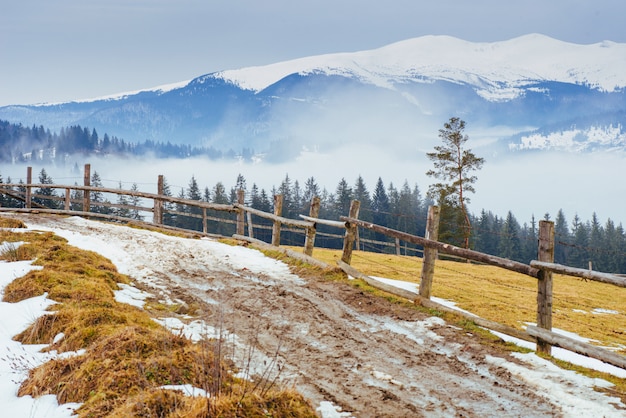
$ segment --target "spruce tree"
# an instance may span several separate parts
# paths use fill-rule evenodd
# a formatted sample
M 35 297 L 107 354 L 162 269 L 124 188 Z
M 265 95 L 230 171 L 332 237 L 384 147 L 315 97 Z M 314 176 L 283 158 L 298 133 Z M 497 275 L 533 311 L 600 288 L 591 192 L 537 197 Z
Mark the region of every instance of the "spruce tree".
M 570 234 L 565 216 L 563 210 L 559 208 L 555 221 L 555 244 L 554 255 L 555 263 L 563 264 L 565 265 L 569 264 L 568 255 L 569 257 Z
M 503 225 L 501 233 L 502 235 L 498 251 L 498 256 L 512 260 L 521 261 L 521 245 L 519 236 L 520 230 L 519 224 L 511 211 L 509 211 Z
M 127 207 L 116 207 L 114 210 L 114 214 L 119 217 L 130 218 L 131 210 Z M 129 206 L 129 200 L 127 195 L 119 194 L 117 200 L 117 204 L 123 206 Z M 118 189 L 122 190 L 123 189 L 121 181 L 119 182 Z
M 60 207 L 58 201 L 51 199 L 51 198 L 56 196 L 55 189 L 47 187 L 43 187 L 35 190 L 35 194 L 42 197 L 33 198 L 33 202 L 46 207 L 53 209 L 57 209 Z M 54 183 L 52 178 L 49 176 L 44 168 L 42 168 L 39 174 L 38 180 L 40 184 L 50 185 Z

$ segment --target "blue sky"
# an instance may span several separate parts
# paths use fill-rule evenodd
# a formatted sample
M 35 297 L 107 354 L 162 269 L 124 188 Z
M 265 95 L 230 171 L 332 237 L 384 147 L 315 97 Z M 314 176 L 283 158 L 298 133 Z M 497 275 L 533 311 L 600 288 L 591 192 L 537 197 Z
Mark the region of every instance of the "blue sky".
M 372 49 L 397 41 L 424 35 L 449 35 L 476 42 L 499 41 L 530 33 L 541 33 L 564 41 L 586 44 L 609 40 L 626 43 L 626 3 L 622 0 L 529 0 L 516 2 L 497 0 L 441 0 L 437 1 L 395 0 L 376 2 L 319 0 L 315 2 L 230 0 L 22 0 L 3 3 L 0 19 L 0 105 L 63 101 L 101 96 L 181 81 L 214 71 L 266 64 L 311 55 Z

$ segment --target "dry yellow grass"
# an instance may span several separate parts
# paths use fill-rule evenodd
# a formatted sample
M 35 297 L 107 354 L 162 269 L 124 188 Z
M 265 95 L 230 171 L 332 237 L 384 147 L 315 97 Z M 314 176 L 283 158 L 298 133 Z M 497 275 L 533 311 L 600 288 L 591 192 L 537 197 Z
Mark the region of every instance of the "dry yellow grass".
M 443 260 L 437 260 L 432 290 L 432 296 L 453 301 L 459 307 L 482 317 L 521 329 L 527 323 L 536 323 L 537 279 L 495 267 Z M 626 353 L 626 289 L 606 284 L 555 274 L 553 296 L 553 327 L 568 331 L 590 339 L 595 344 L 608 347 Z M 419 283 L 423 260 L 419 257 L 401 256 L 354 251 L 351 266 L 368 275 Z M 341 251 L 315 248 L 312 256 L 333 266 L 341 257 Z
M 45 293 L 58 303 L 51 307 L 51 312 L 38 319 L 15 339 L 27 344 L 50 344 L 57 334 L 63 333 L 65 337 L 48 347 L 62 352 L 84 349 L 85 354 L 56 359 L 31 370 L 28 378 L 19 388 L 19 395 L 55 394 L 60 403 L 79 402 L 83 405 L 76 411 L 80 417 L 124 417 L 129 416 L 192 417 L 225 416 L 315 417 L 315 411 L 300 393 L 264 384 L 262 391 L 256 390 L 231 373 L 235 368 L 224 358 L 215 355 L 218 342 L 206 340 L 196 344 L 181 336 L 173 334 L 154 322 L 146 311 L 115 301 L 114 293 L 120 283 L 129 283 L 129 278 L 118 273 L 111 262 L 96 253 L 71 247 L 65 240 L 51 233 L 28 232 L 19 234 L 1 230 L 0 241 L 26 242 L 10 254 L 0 254 L 0 259 L 36 259 L 35 263 L 43 267 L 11 282 L 4 290 L 3 301 L 15 302 Z M 187 384 L 207 390 L 211 393 L 211 397 L 187 398 L 178 393 L 162 391 L 159 386 Z

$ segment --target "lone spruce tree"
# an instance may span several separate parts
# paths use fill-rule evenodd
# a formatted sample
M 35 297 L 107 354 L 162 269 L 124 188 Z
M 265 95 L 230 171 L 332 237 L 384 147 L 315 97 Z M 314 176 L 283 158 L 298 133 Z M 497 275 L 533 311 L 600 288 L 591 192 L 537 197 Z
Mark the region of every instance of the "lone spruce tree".
M 427 153 L 427 157 L 434 163 L 434 169 L 427 171 L 427 175 L 440 181 L 429 186 L 428 196 L 439 203 L 444 228 L 449 230 L 440 231 L 440 238 L 448 237 L 454 239 L 458 237 L 462 237 L 463 246 L 468 249 L 471 232 L 471 225 L 467 207 L 470 199 L 466 196 L 470 192 L 476 192 L 473 186 L 478 176 L 470 174 L 483 166 L 484 159 L 476 156 L 470 150 L 463 147 L 470 137 L 464 134 L 465 122 L 457 117 L 453 117 L 444 124 L 444 128 L 439 130 L 439 137 L 442 141 L 442 145 L 434 146 L 435 152 Z

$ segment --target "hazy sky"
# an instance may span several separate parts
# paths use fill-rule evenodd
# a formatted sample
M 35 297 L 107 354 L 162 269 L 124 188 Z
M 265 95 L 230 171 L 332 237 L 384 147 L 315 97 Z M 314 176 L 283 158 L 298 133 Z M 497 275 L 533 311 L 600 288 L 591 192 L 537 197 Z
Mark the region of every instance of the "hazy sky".
M 22 0 L 3 2 L 0 20 L 0 105 L 63 101 L 95 97 L 182 81 L 215 71 L 265 64 L 311 55 L 372 49 L 397 41 L 429 34 L 454 36 L 471 41 L 484 42 L 505 40 L 528 33 L 542 33 L 564 41 L 587 44 L 608 40 L 626 43 L 626 2 L 622 0 L 531 0 L 521 1 L 485 0 L 441 0 L 437 1 L 391 0 L 380 2 L 321 0 L 306 2 L 279 0 Z

